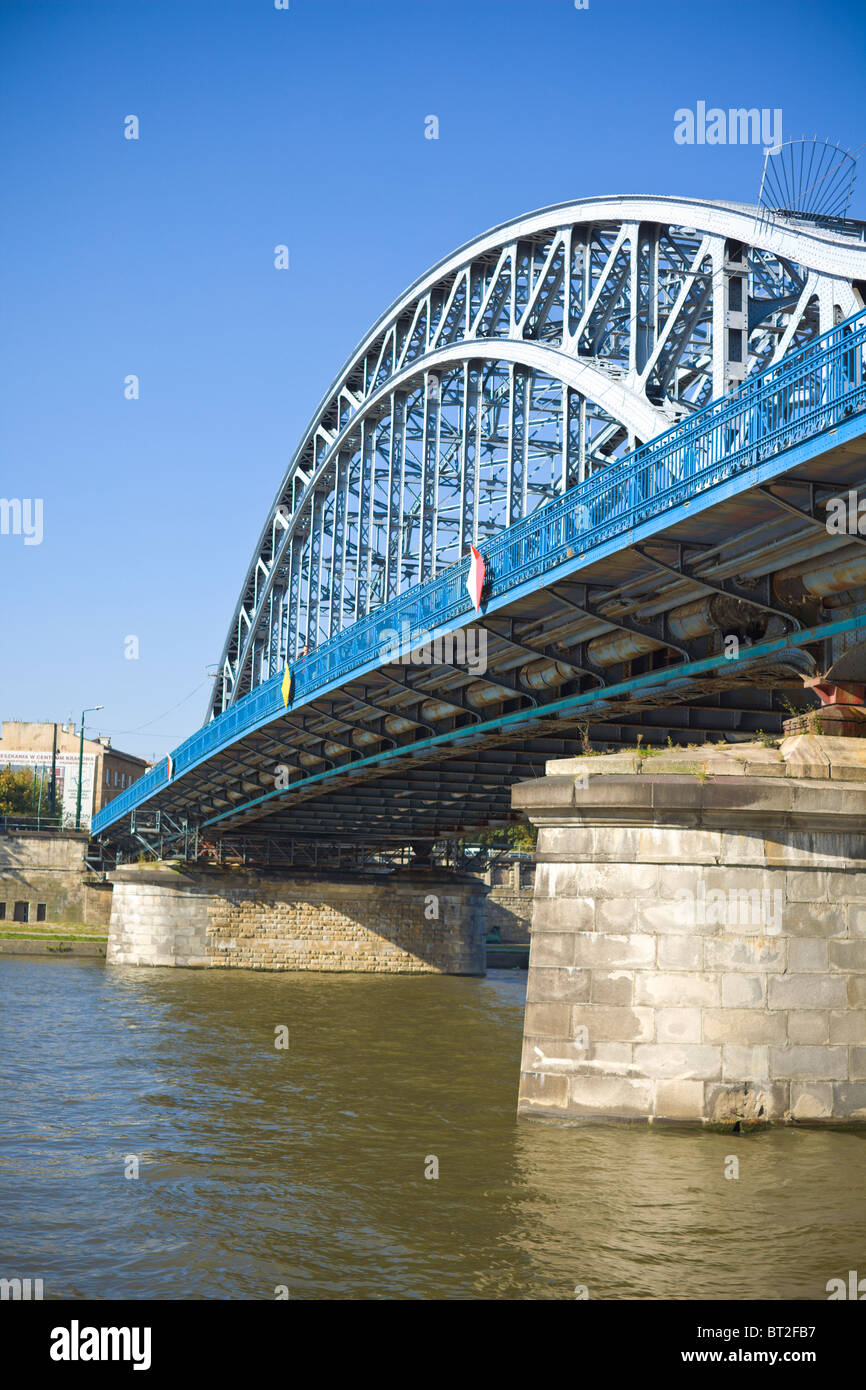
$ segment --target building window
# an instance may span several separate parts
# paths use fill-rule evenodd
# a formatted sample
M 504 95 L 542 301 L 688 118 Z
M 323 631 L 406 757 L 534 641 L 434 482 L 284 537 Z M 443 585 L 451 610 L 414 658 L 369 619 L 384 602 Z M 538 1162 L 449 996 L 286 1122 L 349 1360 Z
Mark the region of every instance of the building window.
M 37 907 L 36 922 L 44 922 L 46 919 L 46 903 L 37 903 Z
M 111 773 L 109 769 L 106 769 L 105 776 L 105 785 L 110 787 L 111 783 Z
M 23 901 L 14 902 L 13 921 L 27 923 L 29 920 L 29 902 Z
M 0 920 L 6 920 L 6 902 L 0 902 Z

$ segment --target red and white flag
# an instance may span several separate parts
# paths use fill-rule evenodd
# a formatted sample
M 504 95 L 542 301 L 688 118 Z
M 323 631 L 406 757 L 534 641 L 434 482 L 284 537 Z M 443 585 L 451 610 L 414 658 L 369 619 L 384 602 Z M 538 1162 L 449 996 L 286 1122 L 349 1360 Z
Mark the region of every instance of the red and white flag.
M 476 548 L 470 543 L 471 561 L 466 583 L 467 588 L 474 605 L 476 612 L 479 610 L 486 570 L 483 558 Z

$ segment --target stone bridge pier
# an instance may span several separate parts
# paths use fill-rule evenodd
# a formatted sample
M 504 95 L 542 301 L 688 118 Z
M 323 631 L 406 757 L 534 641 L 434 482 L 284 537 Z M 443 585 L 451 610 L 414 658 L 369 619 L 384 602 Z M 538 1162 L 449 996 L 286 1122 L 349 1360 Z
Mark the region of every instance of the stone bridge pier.
M 108 964 L 275 970 L 454 974 L 481 975 L 485 974 L 485 886 L 472 876 L 415 866 L 381 874 L 296 872 L 227 868 L 164 862 L 122 867 L 111 874 L 113 897 L 106 959 Z
M 688 1122 L 740 1129 L 769 1123 L 866 1124 L 866 740 L 804 733 L 785 738 L 778 748 L 746 743 L 646 755 L 614 754 L 548 762 L 546 778 L 514 787 L 513 800 L 539 829 L 519 1112 L 579 1121 Z

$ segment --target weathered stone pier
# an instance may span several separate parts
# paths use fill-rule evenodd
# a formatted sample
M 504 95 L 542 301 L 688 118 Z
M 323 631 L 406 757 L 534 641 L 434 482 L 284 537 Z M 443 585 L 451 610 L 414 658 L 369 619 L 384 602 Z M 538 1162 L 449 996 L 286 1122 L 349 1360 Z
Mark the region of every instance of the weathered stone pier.
M 384 873 L 318 873 L 217 867 L 163 862 L 128 866 L 112 871 L 113 895 L 107 954 L 107 964 L 302 971 L 479 974 L 485 974 L 485 886 L 474 876 L 415 866 Z
M 569 1119 L 699 1123 L 741 1128 L 768 1123 L 866 1124 L 866 740 L 805 733 L 786 737 L 778 747 L 742 743 L 683 750 L 579 757 L 548 762 L 546 778 L 514 787 L 513 800 L 539 829 L 535 894 L 519 1105 L 520 1113 Z

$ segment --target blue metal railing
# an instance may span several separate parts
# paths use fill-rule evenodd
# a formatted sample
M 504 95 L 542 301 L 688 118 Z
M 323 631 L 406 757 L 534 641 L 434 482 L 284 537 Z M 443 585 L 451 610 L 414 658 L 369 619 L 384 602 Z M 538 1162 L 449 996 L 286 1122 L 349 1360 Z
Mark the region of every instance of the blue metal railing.
M 787 354 L 779 362 L 756 373 L 733 392 L 713 402 L 482 544 L 486 566 L 486 602 L 574 558 L 586 557 L 599 546 L 866 410 L 866 310 L 862 310 L 820 337 Z M 386 631 L 403 632 L 406 624 L 411 637 L 420 639 L 474 611 L 465 585 L 470 559 L 465 557 L 440 575 L 411 588 L 334 636 L 294 665 L 295 684 L 293 706 L 374 661 Z M 172 755 L 175 777 L 220 748 L 284 712 L 280 672 L 180 744 Z M 168 765 L 165 759 L 92 818 L 95 834 L 168 785 Z

